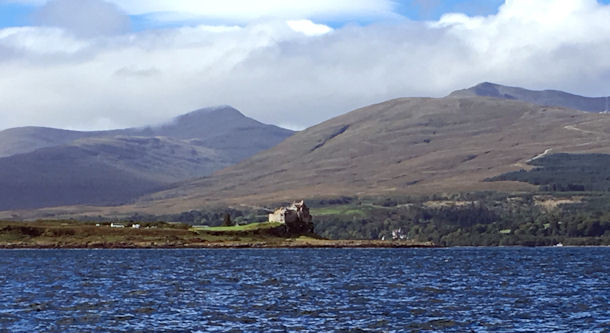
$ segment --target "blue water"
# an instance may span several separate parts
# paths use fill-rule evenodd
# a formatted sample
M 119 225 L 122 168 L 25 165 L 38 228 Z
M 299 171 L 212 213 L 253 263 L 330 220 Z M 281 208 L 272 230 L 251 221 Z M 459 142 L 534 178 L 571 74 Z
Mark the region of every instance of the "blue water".
M 300 331 L 410 331 L 587 332 L 608 332 L 610 328 L 610 248 L 463 248 L 441 249 L 285 249 L 197 250 L 0 250 L 0 331 L 20 332 L 47 331 L 67 332 L 96 331 L 263 331 L 267 332 Z

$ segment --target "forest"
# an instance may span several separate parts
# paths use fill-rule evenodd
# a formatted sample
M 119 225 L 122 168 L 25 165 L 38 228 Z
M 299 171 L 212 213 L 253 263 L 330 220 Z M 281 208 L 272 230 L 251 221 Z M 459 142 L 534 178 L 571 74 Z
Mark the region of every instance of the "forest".
M 488 181 L 495 181 L 508 180 L 526 182 L 535 185 L 539 185 L 541 191 L 562 192 L 585 191 L 597 191 L 606 192 L 610 191 L 610 155 L 604 154 L 572 154 L 560 153 L 542 157 L 529 162 L 529 164 L 535 168 L 529 171 L 522 169 L 518 171 L 508 173 L 488 179 Z

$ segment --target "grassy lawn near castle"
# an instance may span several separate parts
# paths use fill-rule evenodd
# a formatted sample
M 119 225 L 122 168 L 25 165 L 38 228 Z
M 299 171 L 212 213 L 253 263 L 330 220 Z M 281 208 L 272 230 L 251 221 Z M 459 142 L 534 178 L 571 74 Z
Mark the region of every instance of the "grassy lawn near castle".
M 256 223 L 253 223 L 241 225 L 229 226 L 216 226 L 212 227 L 208 226 L 199 226 L 196 225 L 189 229 L 195 231 L 204 231 L 221 232 L 244 231 L 252 231 L 264 229 L 269 229 L 281 226 L 283 224 L 279 222 L 260 222 Z

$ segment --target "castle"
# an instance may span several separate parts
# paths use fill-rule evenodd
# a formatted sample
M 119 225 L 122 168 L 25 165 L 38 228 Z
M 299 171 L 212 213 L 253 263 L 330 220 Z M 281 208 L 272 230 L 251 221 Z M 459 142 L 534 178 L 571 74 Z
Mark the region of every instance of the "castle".
M 309 209 L 306 205 L 303 200 L 297 202 L 293 202 L 289 207 L 281 207 L 277 209 L 272 213 L 269 214 L 268 222 L 276 222 L 285 223 L 289 232 L 306 232 L 313 233 L 313 228 L 312 217 L 309 212 Z

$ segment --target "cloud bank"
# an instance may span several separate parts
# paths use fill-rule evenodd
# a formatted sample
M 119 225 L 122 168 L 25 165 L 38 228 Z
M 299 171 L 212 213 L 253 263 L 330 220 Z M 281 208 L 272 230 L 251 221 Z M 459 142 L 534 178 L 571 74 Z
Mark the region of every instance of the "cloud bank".
M 129 15 L 140 15 L 149 16 L 158 20 L 167 20 L 174 21 L 196 19 L 205 19 L 220 22 L 247 23 L 253 20 L 264 18 L 300 19 L 304 18 L 328 20 L 354 19 L 363 18 L 397 17 L 394 11 L 397 6 L 396 0 L 292 0 L 288 1 L 276 0 L 225 0 L 221 1 L 213 0 L 107 0 L 103 1 L 97 0 L 95 1 L 113 5 Z M 0 4 L 7 3 L 17 3 L 36 6 L 48 5 L 59 1 L 55 0 L 0 0 Z M 81 0 L 85 2 L 90 2 L 93 0 Z M 80 1 L 73 0 L 74 4 Z M 79 16 L 77 12 L 71 13 Z
M 112 35 L 128 31 L 129 23 L 129 17 L 112 4 L 107 2 L 96 0 L 55 0 L 42 7 L 34 16 L 35 21 L 38 25 L 59 27 L 76 35 L 84 37 L 92 37 L 100 35 Z
M 282 13 L 236 25 L 205 25 L 129 33 L 121 25 L 122 12 L 152 11 L 145 3 L 160 4 L 157 11 L 165 10 L 161 1 L 129 1 L 132 7 L 122 7 L 97 0 L 87 0 L 92 7 L 106 5 L 107 15 L 98 20 L 95 10 L 81 10 L 92 22 L 74 24 L 58 15 L 53 16 L 52 24 L 0 30 L 0 128 L 29 125 L 39 125 L 85 129 L 136 126 L 160 122 L 179 114 L 205 106 L 228 104 L 261 121 L 296 128 L 303 128 L 359 107 L 397 97 L 422 96 L 443 96 L 454 90 L 487 81 L 536 89 L 554 88 L 586 95 L 610 95 L 610 6 L 598 4 L 595 0 L 507 0 L 495 16 L 471 17 L 458 13 L 445 15 L 437 21 L 416 22 L 403 19 L 363 26 L 351 25 L 333 29 L 309 19 L 315 15 L 304 10 L 302 16 Z M 363 1 L 361 6 L 377 4 L 380 12 L 390 10 L 390 2 Z M 79 0 L 55 0 L 42 9 L 54 4 Z M 190 1 L 176 1 L 187 8 Z

